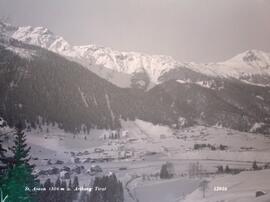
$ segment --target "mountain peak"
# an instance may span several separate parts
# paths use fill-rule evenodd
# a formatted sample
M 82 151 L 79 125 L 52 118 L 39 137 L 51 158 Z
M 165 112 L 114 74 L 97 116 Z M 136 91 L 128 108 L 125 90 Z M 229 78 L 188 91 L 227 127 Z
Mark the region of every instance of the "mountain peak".
M 270 62 L 269 57 L 270 59 L 270 55 L 267 53 L 263 51 L 254 49 L 251 49 L 237 55 L 227 61 L 228 62 L 239 62 L 250 63 L 262 61 L 265 62 Z
M 245 52 L 245 54 L 243 58 L 243 61 L 248 62 L 258 61 L 261 60 L 265 59 L 266 52 L 265 54 L 265 52 L 253 49 L 254 50 L 249 50 Z
M 14 33 L 12 32 L 16 31 L 17 27 L 14 26 L 8 23 L 0 21 L 0 33 L 3 35 L 10 35 L 10 33 Z

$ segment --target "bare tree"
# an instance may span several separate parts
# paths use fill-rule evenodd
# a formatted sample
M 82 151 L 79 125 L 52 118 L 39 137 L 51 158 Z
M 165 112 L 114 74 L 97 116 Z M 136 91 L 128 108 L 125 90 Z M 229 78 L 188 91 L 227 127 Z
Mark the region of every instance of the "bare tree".
M 205 193 L 208 188 L 209 181 L 205 180 L 203 180 L 199 185 L 200 190 L 203 192 L 203 198 L 205 198 Z
M 190 163 L 189 165 L 189 168 L 188 173 L 190 177 L 194 177 L 201 176 L 202 174 L 202 165 L 198 162 L 194 163 Z

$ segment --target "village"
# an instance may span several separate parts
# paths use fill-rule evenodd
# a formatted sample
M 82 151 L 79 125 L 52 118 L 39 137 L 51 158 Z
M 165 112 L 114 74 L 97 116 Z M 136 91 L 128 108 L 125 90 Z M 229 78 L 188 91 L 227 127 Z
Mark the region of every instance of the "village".
M 123 128 L 119 130 L 101 130 L 92 131 L 91 137 L 86 134 L 68 135 L 63 136 L 61 131 L 50 128 L 50 133 L 33 131 L 28 134 L 29 137 L 28 141 L 32 148 L 32 161 L 36 165 L 35 172 L 43 182 L 48 178 L 55 180 L 59 177 L 63 180 L 68 180 L 78 176 L 81 185 L 89 186 L 95 177 L 107 175 L 114 173 L 125 184 L 125 196 L 129 202 L 134 201 L 134 198 L 139 198 L 144 196 L 144 192 L 143 187 L 151 186 L 153 190 L 149 190 L 150 193 L 155 192 L 161 188 L 164 184 L 178 183 L 182 188 L 183 184 L 188 184 L 188 189 L 178 197 L 185 197 L 193 191 L 197 189 L 202 179 L 213 180 L 218 177 L 230 175 L 237 175 L 242 172 L 253 171 L 253 164 L 256 162 L 257 167 L 264 170 L 269 169 L 269 137 L 261 135 L 236 131 L 218 126 L 214 127 L 210 127 L 199 126 L 177 130 L 164 126 L 155 125 L 139 120 L 134 121 L 122 122 Z M 160 173 L 164 164 L 172 177 L 168 179 L 161 179 Z M 173 191 L 177 196 L 177 190 Z

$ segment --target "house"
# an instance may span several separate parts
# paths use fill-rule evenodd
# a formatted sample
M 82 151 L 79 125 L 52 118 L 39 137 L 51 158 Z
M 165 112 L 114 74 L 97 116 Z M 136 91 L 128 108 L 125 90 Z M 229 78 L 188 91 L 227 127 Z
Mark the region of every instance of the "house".
M 128 142 L 132 143 L 133 142 L 137 141 L 139 139 L 134 138 L 130 138 L 129 140 L 128 138 Z
M 50 167 L 47 171 L 48 175 L 55 175 L 60 173 L 60 169 L 55 167 L 51 168 Z
M 129 136 L 128 130 L 122 130 L 121 133 L 121 137 L 125 138 Z
M 60 170 L 63 171 L 68 171 L 68 173 L 71 169 L 69 168 L 71 167 L 65 166 Z
M 55 164 L 60 165 L 64 164 L 64 161 L 58 160 L 56 160 Z
M 73 168 L 72 167 L 72 172 L 77 173 L 75 174 L 80 174 L 82 171 L 83 170 L 85 169 L 84 166 L 77 166 Z
M 83 158 L 81 162 L 84 163 L 90 163 L 91 162 L 91 158 L 85 158 L 84 160 Z
M 72 157 L 71 160 L 72 163 L 77 163 L 75 164 L 80 163 L 80 158 L 76 157 Z
M 85 151 L 81 154 L 85 155 L 89 155 L 90 154 L 89 151 L 85 150 L 87 151 Z
M 102 168 L 98 165 L 92 165 L 90 169 L 91 172 L 102 172 Z
M 95 148 L 94 152 L 96 153 L 100 153 L 104 152 L 104 149 L 100 148 Z
M 134 154 L 133 151 L 129 150 L 125 150 L 123 151 L 119 151 L 118 154 L 118 158 L 121 159 L 131 158 Z
M 134 154 L 133 151 L 131 151 L 129 150 L 125 152 L 125 157 L 127 158 L 131 158 L 133 155 Z
M 67 171 L 61 171 L 60 174 L 60 178 L 63 179 L 70 179 L 70 173 Z

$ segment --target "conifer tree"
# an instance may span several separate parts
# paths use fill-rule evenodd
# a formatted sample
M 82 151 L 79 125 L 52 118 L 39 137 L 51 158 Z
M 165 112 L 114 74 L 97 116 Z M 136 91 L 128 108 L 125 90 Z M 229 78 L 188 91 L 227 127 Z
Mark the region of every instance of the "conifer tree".
M 79 201 L 82 202 L 90 202 L 90 196 L 88 192 L 86 191 L 81 191 L 79 198 Z
M 29 171 L 25 165 L 19 165 L 9 170 L 8 175 L 4 189 L 5 189 L 5 192 L 8 196 L 8 202 L 18 201 L 23 202 L 28 202 L 32 201 L 32 197 L 29 191 L 28 190 L 30 182 L 30 176 Z
M 72 199 L 75 200 L 77 199 L 78 195 L 78 191 L 75 191 L 75 189 L 79 187 L 79 181 L 77 176 L 75 176 L 72 184 Z
M 2 136 L 3 138 L 3 134 L 0 130 L 0 188 L 1 188 L 4 186 L 5 181 L 5 177 L 7 173 L 7 169 L 6 160 L 7 159 L 6 154 L 7 150 L 3 148 L 3 143 Z M 6 125 L 4 123 L 3 125 L 3 121 L 0 125 L 0 128 L 2 128 Z M 2 189 L 1 189 L 1 193 L 2 193 Z
M 160 178 L 162 179 L 166 179 L 170 178 L 169 171 L 168 173 L 167 165 L 165 164 L 163 164 L 161 168 L 160 174 Z
M 45 187 L 48 192 L 49 190 L 52 186 L 53 185 L 49 177 L 44 183 L 44 189 Z
M 61 201 L 63 201 L 67 202 L 68 201 L 67 194 L 67 184 L 65 180 L 62 180 L 61 183 L 61 187 L 60 185 L 61 190 L 60 193 L 60 197 Z
M 60 190 L 61 184 L 60 178 L 58 177 L 55 183 L 55 187 L 58 188 L 60 189 L 58 190 L 56 190 L 54 193 L 54 197 L 53 198 L 55 202 L 61 202 L 61 192 L 59 190 Z
M 53 194 L 51 193 L 54 193 L 50 191 L 50 188 L 54 186 L 50 179 L 50 178 L 48 179 L 44 182 L 43 187 L 47 190 L 43 192 L 39 192 L 38 194 L 39 198 L 38 201 L 41 202 L 45 202 L 52 201 L 53 199 Z
M 29 163 L 29 162 L 31 158 L 29 153 L 31 148 L 32 147 L 28 147 L 26 143 L 26 136 L 23 131 L 21 123 L 16 126 L 16 132 L 15 137 L 14 144 L 15 145 L 8 149 L 12 152 L 13 156 L 14 164 L 13 166 L 17 166 L 24 165 L 30 169 L 30 171 L 32 171 L 34 167 L 34 166 Z
M 227 164 L 225 168 L 225 173 L 230 173 L 231 171 L 231 170 Z
M 67 200 L 68 202 L 72 202 L 73 192 L 72 188 L 72 184 L 71 179 L 70 179 L 67 186 L 67 191 L 68 189 L 67 194 Z
M 5 157 L 5 153 L 7 150 L 3 148 L 3 140 L 0 139 L 0 158 L 4 158 Z M 0 136 L 0 138 L 1 138 L 1 137 Z
M 9 148 L 12 154 L 11 158 L 5 158 L 5 162 L 8 168 L 4 180 L 3 187 L 4 193 L 8 195 L 8 202 L 18 201 L 22 202 L 26 201 L 28 202 L 34 200 L 34 195 L 31 191 L 34 186 L 38 184 L 35 178 L 32 173 L 34 166 L 29 163 L 30 159 L 29 152 L 31 147 L 27 147 L 25 134 L 23 132 L 21 123 L 16 126 L 16 130 L 14 144 L 11 148 Z
M 95 178 L 93 186 L 94 190 L 90 193 L 90 201 L 101 202 L 123 202 L 124 200 L 123 187 L 121 182 L 117 180 L 116 176 L 113 174 L 109 176 L 97 177 Z M 106 188 L 105 189 L 104 191 L 100 191 L 95 189 L 97 187 L 102 188 Z
M 254 170 L 258 170 L 259 168 L 256 161 L 255 160 L 252 164 L 253 171 Z
M 2 145 L 3 141 L 0 139 L 0 187 L 1 187 L 2 181 L 2 180 L 4 177 L 6 171 L 6 167 L 3 165 L 1 165 L 2 164 L 5 162 L 5 158 L 6 158 L 5 154 L 6 150 L 4 149 Z
M 3 143 L 2 137 L 3 135 L 0 131 L 0 163 L 4 163 L 4 159 L 6 158 L 5 154 L 7 151 L 5 148 L 4 150 Z M 4 171 L 5 167 L 1 166 L 0 167 L 0 175 L 1 177 L 4 173 Z M 4 126 L 1 124 L 0 127 L 1 128 Z

